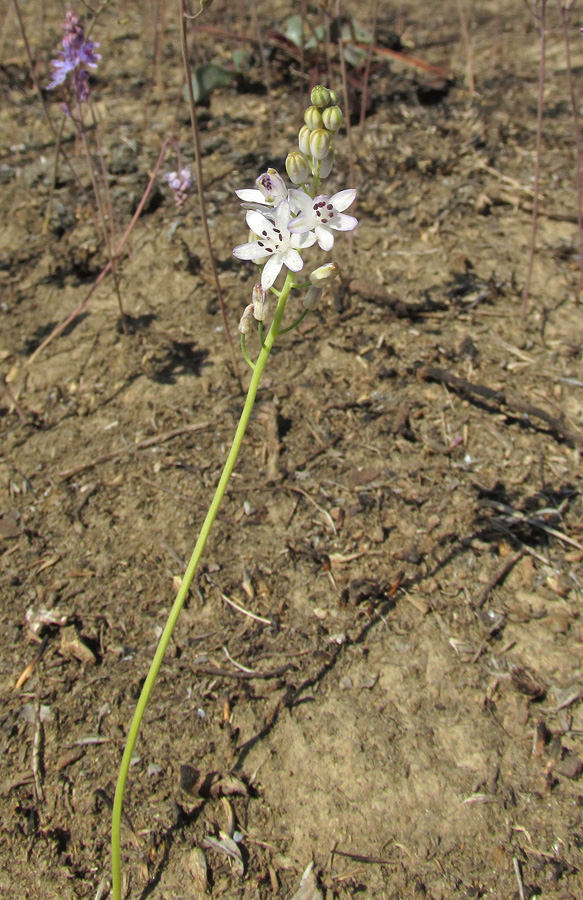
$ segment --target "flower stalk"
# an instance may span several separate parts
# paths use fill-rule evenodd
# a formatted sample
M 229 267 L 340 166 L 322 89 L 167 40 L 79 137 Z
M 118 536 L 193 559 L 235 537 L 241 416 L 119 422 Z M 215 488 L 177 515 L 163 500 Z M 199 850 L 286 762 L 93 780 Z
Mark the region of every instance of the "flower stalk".
M 227 460 L 193 552 L 165 626 L 138 701 L 127 739 L 120 767 L 113 805 L 112 824 L 112 900 L 121 900 L 121 814 L 126 782 L 142 719 L 174 629 L 188 593 L 239 454 L 254 404 L 265 365 L 278 335 L 289 295 L 293 285 L 293 277 L 291 271 L 286 278 L 272 323 L 255 364 L 245 403 Z
M 335 93 L 319 85 L 312 93 L 312 105 L 306 116 L 309 139 L 309 156 L 302 149 L 302 132 L 300 136 L 300 151 L 289 155 L 288 176 L 296 188 L 288 189 L 283 178 L 272 168 L 255 179 L 255 188 L 239 190 L 237 194 L 246 210 L 246 221 L 251 233 L 247 242 L 234 248 L 234 257 L 255 263 L 261 271 L 260 281 L 253 287 L 252 300 L 245 308 L 239 324 L 242 354 L 252 373 L 244 406 L 224 468 L 177 595 L 169 615 L 140 695 L 126 741 L 114 798 L 112 828 L 112 850 L 113 900 L 121 900 L 121 874 L 120 851 L 122 803 L 129 769 L 144 713 L 177 621 L 188 593 L 239 454 L 265 366 L 277 337 L 295 328 L 319 303 L 323 289 L 340 273 L 336 263 L 323 261 L 312 271 L 308 279 L 296 282 L 294 276 L 304 268 L 304 252 L 317 245 L 322 252 L 331 251 L 335 240 L 333 232 L 353 231 L 358 220 L 343 213 L 356 199 L 356 190 L 343 190 L 330 196 L 319 193 L 321 181 L 330 173 L 334 159 L 332 144 L 339 125 Z M 283 328 L 283 320 L 290 295 L 293 289 L 304 291 L 303 309 L 294 312 L 291 325 Z M 258 355 L 254 363 L 245 343 L 256 326 L 259 346 Z M 277 304 L 269 328 L 266 321 L 269 313 L 268 294 L 277 297 Z M 180 189 L 180 167 L 168 180 L 171 186 Z M 281 290 L 275 285 L 285 267 L 286 274 Z M 322 127 L 324 119 L 334 126 L 334 131 Z

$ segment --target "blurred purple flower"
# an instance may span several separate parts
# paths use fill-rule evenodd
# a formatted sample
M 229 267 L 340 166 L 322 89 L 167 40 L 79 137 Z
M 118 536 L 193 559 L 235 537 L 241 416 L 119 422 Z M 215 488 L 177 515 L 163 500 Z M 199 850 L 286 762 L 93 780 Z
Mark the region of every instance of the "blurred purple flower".
M 52 79 L 47 88 L 51 90 L 64 83 L 69 73 L 74 71 L 74 87 L 79 102 L 85 102 L 89 97 L 88 79 L 90 75 L 86 67 L 96 68 L 101 56 L 94 51 L 100 44 L 85 39 L 84 27 L 77 16 L 73 12 L 68 11 L 62 26 L 64 33 L 62 43 L 63 49 L 60 53 L 62 59 L 56 59 L 52 61 L 54 71 Z
M 163 180 L 166 181 L 170 188 L 174 193 L 175 204 L 178 208 L 182 208 L 187 198 L 188 194 L 192 191 L 194 184 L 194 177 L 188 167 L 186 167 L 177 172 L 176 171 L 168 173 L 163 176 Z

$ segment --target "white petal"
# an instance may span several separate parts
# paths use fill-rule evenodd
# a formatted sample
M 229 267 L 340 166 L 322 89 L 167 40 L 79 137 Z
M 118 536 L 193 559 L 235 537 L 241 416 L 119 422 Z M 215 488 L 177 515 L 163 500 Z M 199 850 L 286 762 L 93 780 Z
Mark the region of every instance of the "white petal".
M 310 247 L 316 242 L 316 235 L 312 232 L 303 232 L 300 234 L 293 234 L 290 241 L 290 247 L 298 249 L 302 249 Z
M 351 231 L 357 226 L 358 220 L 354 217 L 342 214 L 338 214 L 330 226 L 332 228 L 339 231 Z
M 279 229 L 283 233 L 288 230 L 288 226 L 290 219 L 290 205 L 289 201 L 285 200 L 280 202 L 276 209 L 275 216 L 275 227 Z
M 329 199 L 335 210 L 342 211 L 348 208 L 354 201 L 356 197 L 356 190 L 352 189 L 349 189 L 338 192 Z
M 235 192 L 238 198 L 245 202 L 249 202 L 258 203 L 265 205 L 265 198 L 262 193 L 258 190 L 254 189 L 242 189 Z
M 268 220 L 265 216 L 253 210 L 247 211 L 246 221 L 250 229 L 257 235 L 262 235 L 263 230 L 267 230 L 268 234 L 272 234 L 273 230 L 273 223 Z
M 252 241 L 235 247 L 232 254 L 237 258 L 243 260 L 258 260 L 266 257 L 265 248 L 259 246 L 258 242 Z
M 298 189 L 290 189 L 289 194 L 294 211 L 301 210 L 302 214 L 306 214 L 312 210 L 313 204 L 314 202 L 310 196 L 303 191 Z
M 316 237 L 317 237 L 320 248 L 326 251 L 331 250 L 334 244 L 334 237 L 329 227 L 330 226 L 317 225 L 315 229 Z
M 273 220 L 275 212 L 275 209 L 272 207 L 268 207 L 263 204 L 251 203 L 245 203 L 245 202 L 241 204 L 244 209 L 250 210 L 254 210 L 259 212 L 269 220 Z
M 299 253 L 294 249 L 289 249 L 283 256 L 283 261 L 287 268 L 294 272 L 300 271 L 303 267 L 303 261 Z
M 266 291 L 272 286 L 279 274 L 283 265 L 283 261 L 280 254 L 275 255 L 270 257 L 265 265 L 262 273 L 261 284 L 264 291 Z
M 309 230 L 312 229 L 317 221 L 316 217 L 312 214 L 303 212 L 290 222 L 287 229 L 293 234 L 300 234 Z

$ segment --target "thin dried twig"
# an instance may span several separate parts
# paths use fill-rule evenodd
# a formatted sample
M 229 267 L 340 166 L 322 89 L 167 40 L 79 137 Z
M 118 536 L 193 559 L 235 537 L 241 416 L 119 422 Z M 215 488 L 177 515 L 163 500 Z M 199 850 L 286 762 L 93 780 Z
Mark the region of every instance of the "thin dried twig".
M 19 690 L 28 679 L 41 659 L 45 651 L 48 644 L 49 636 L 48 631 L 44 636 L 37 652 L 32 660 L 25 668 L 15 683 L 14 690 Z
M 525 550 L 521 549 L 518 553 L 508 559 L 501 568 L 497 571 L 493 577 L 484 588 L 478 598 L 473 604 L 475 609 L 481 609 L 486 601 L 491 592 L 499 583 L 503 581 L 515 566 L 525 554 Z
M 234 672 L 210 665 L 202 665 L 194 664 L 193 669 L 197 672 L 217 677 L 223 677 L 244 680 L 277 678 L 289 671 L 296 670 L 296 666 L 290 663 L 273 670 L 264 672 L 257 671 L 253 672 L 239 671 Z
M 524 886 L 521 873 L 519 860 L 514 856 L 513 861 L 514 870 L 516 875 L 520 900 L 526 900 L 525 895 Z
M 324 509 L 306 492 L 300 488 L 293 486 L 286 486 L 286 489 L 299 494 L 306 498 L 326 519 L 330 525 L 333 532 L 336 536 L 337 531 L 333 520 L 329 513 Z
M 510 506 L 493 500 L 485 499 L 481 502 L 501 512 L 510 517 L 544 531 L 563 542 L 583 551 L 583 545 L 559 531 L 545 524 L 535 517 L 524 514 Z
M 569 14 L 569 8 L 563 0 L 557 0 L 561 19 L 565 49 L 566 64 L 571 108 L 572 112 L 575 142 L 576 161 L 575 176 L 575 181 L 577 204 L 577 218 L 579 242 L 579 256 L 580 272 L 577 287 L 577 294 L 579 294 L 583 285 L 583 159 L 581 141 L 581 132 L 579 122 L 579 113 L 575 90 L 571 59 L 568 20 Z
M 522 414 L 529 418 L 538 418 L 547 424 L 551 432 L 563 439 L 570 441 L 578 447 L 583 447 L 583 437 L 566 427 L 561 420 L 519 398 L 510 399 L 504 391 L 498 391 L 482 385 L 474 384 L 443 369 L 430 366 L 422 366 L 417 371 L 417 377 L 421 380 L 431 380 L 446 384 L 463 395 L 478 397 L 484 400 L 506 408 L 508 412 Z
M 44 730 L 41 717 L 40 698 L 38 695 L 35 704 L 35 732 L 33 744 L 32 762 L 35 790 L 37 799 L 40 803 L 44 803 L 44 792 L 43 788 L 44 770 L 43 758 L 44 748 Z
M 186 0 L 179 0 L 181 29 L 181 44 L 186 81 L 189 100 L 192 134 L 195 152 L 195 162 L 197 174 L 197 186 L 200 210 L 209 260 L 229 346 L 234 373 L 242 390 L 242 383 L 240 378 L 233 340 L 229 327 L 225 301 L 217 271 L 216 263 L 207 216 L 203 182 L 202 158 L 196 105 L 194 96 L 187 38 L 187 17 Z
M 167 138 L 164 142 L 147 187 L 129 224 L 110 260 L 98 276 L 86 296 L 70 314 L 67 318 L 60 323 L 37 348 L 27 361 L 28 365 L 32 364 L 41 352 L 77 318 L 86 307 L 94 292 L 112 269 L 112 259 L 117 261 L 128 240 L 149 196 L 168 145 L 174 138 Z
M 237 662 L 230 654 L 227 648 L 223 645 L 223 651 L 230 662 L 239 670 L 244 673 L 251 675 L 256 675 L 258 670 L 251 669 Z
M 534 196 L 532 216 L 532 227 L 527 274 L 521 309 L 521 314 L 523 321 L 526 315 L 529 297 L 534 261 L 538 215 L 540 170 L 541 165 L 544 94 L 546 51 L 546 0 L 541 0 L 540 16 L 538 20 L 540 25 L 540 53 L 538 105 L 536 143 L 536 155 L 534 185 Z
M 376 35 L 376 29 L 378 17 L 378 12 L 379 0 L 372 0 L 373 4 L 372 14 L 371 41 L 367 51 L 363 81 L 363 85 L 361 101 L 360 117 L 359 126 L 361 139 L 364 135 L 365 131 L 366 107 L 368 96 L 368 89 L 372 56 L 372 52 Z
M 257 615 L 247 610 L 225 595 L 226 594 L 221 593 L 221 597 L 223 600 L 225 602 L 233 608 L 245 615 L 255 620 L 267 625 L 273 625 L 272 621 Z
M 80 466 L 58 473 L 60 478 L 67 480 L 98 465 L 132 453 L 138 450 L 145 449 L 167 441 L 183 434 L 195 432 L 209 427 L 211 423 L 203 422 L 180 428 L 146 439 L 133 446 L 128 447 L 121 450 L 106 454 Z
M 464 10 L 462 0 L 457 0 L 458 13 L 460 21 L 460 25 L 463 42 L 466 50 L 466 65 L 468 88 L 472 98 L 475 92 L 475 87 L 473 71 L 472 54 L 472 50 L 470 37 Z

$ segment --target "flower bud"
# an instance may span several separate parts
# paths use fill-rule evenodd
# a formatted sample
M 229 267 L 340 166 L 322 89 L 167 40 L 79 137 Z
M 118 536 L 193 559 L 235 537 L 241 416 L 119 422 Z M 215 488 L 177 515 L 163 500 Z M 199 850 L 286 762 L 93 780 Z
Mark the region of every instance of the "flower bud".
M 331 105 L 336 105 L 338 101 L 338 98 L 336 92 L 331 89 L 329 89 L 329 94 L 330 98 L 329 103 Z
M 330 102 L 330 93 L 328 89 L 322 85 L 316 85 L 311 92 L 311 103 L 318 108 L 321 109 L 328 106 Z
M 311 166 L 302 152 L 295 151 L 288 154 L 286 161 L 286 171 L 292 183 L 297 185 L 305 182 L 311 174 Z
M 331 148 L 326 158 L 321 161 L 320 168 L 320 176 L 322 179 L 327 178 L 331 171 L 333 166 L 334 160 L 334 150 Z
M 313 310 L 318 305 L 322 295 L 322 289 L 314 286 L 310 286 L 305 295 L 303 299 L 303 305 L 306 310 Z
M 337 263 L 333 262 L 319 267 L 312 272 L 309 277 L 312 285 L 320 288 L 335 279 L 339 273 L 339 267 Z
M 332 106 L 322 110 L 322 119 L 324 127 L 333 133 L 336 133 L 339 129 L 342 123 L 342 112 L 339 106 Z
M 305 123 L 311 131 L 322 128 L 322 117 L 319 109 L 315 106 L 309 106 L 304 113 L 304 119 Z
M 310 154 L 314 160 L 321 160 L 326 158 L 330 149 L 330 134 L 325 130 L 321 128 L 311 132 L 310 137 Z
M 267 312 L 267 304 L 265 298 L 265 293 L 260 284 L 256 284 L 253 289 L 252 296 L 252 302 L 251 306 L 253 310 L 253 314 L 255 319 L 262 322 L 265 320 Z
M 266 202 L 275 205 L 279 202 L 287 197 L 287 188 L 284 181 L 274 168 L 270 168 L 257 178 L 255 183 L 257 187 L 265 197 Z
M 310 155 L 309 141 L 311 132 L 307 125 L 303 125 L 300 129 L 298 136 L 298 143 L 300 152 L 306 156 Z
M 251 319 L 253 315 L 253 304 L 249 304 L 245 309 L 242 317 L 238 326 L 238 330 L 242 335 L 246 335 L 250 333 L 251 329 Z

